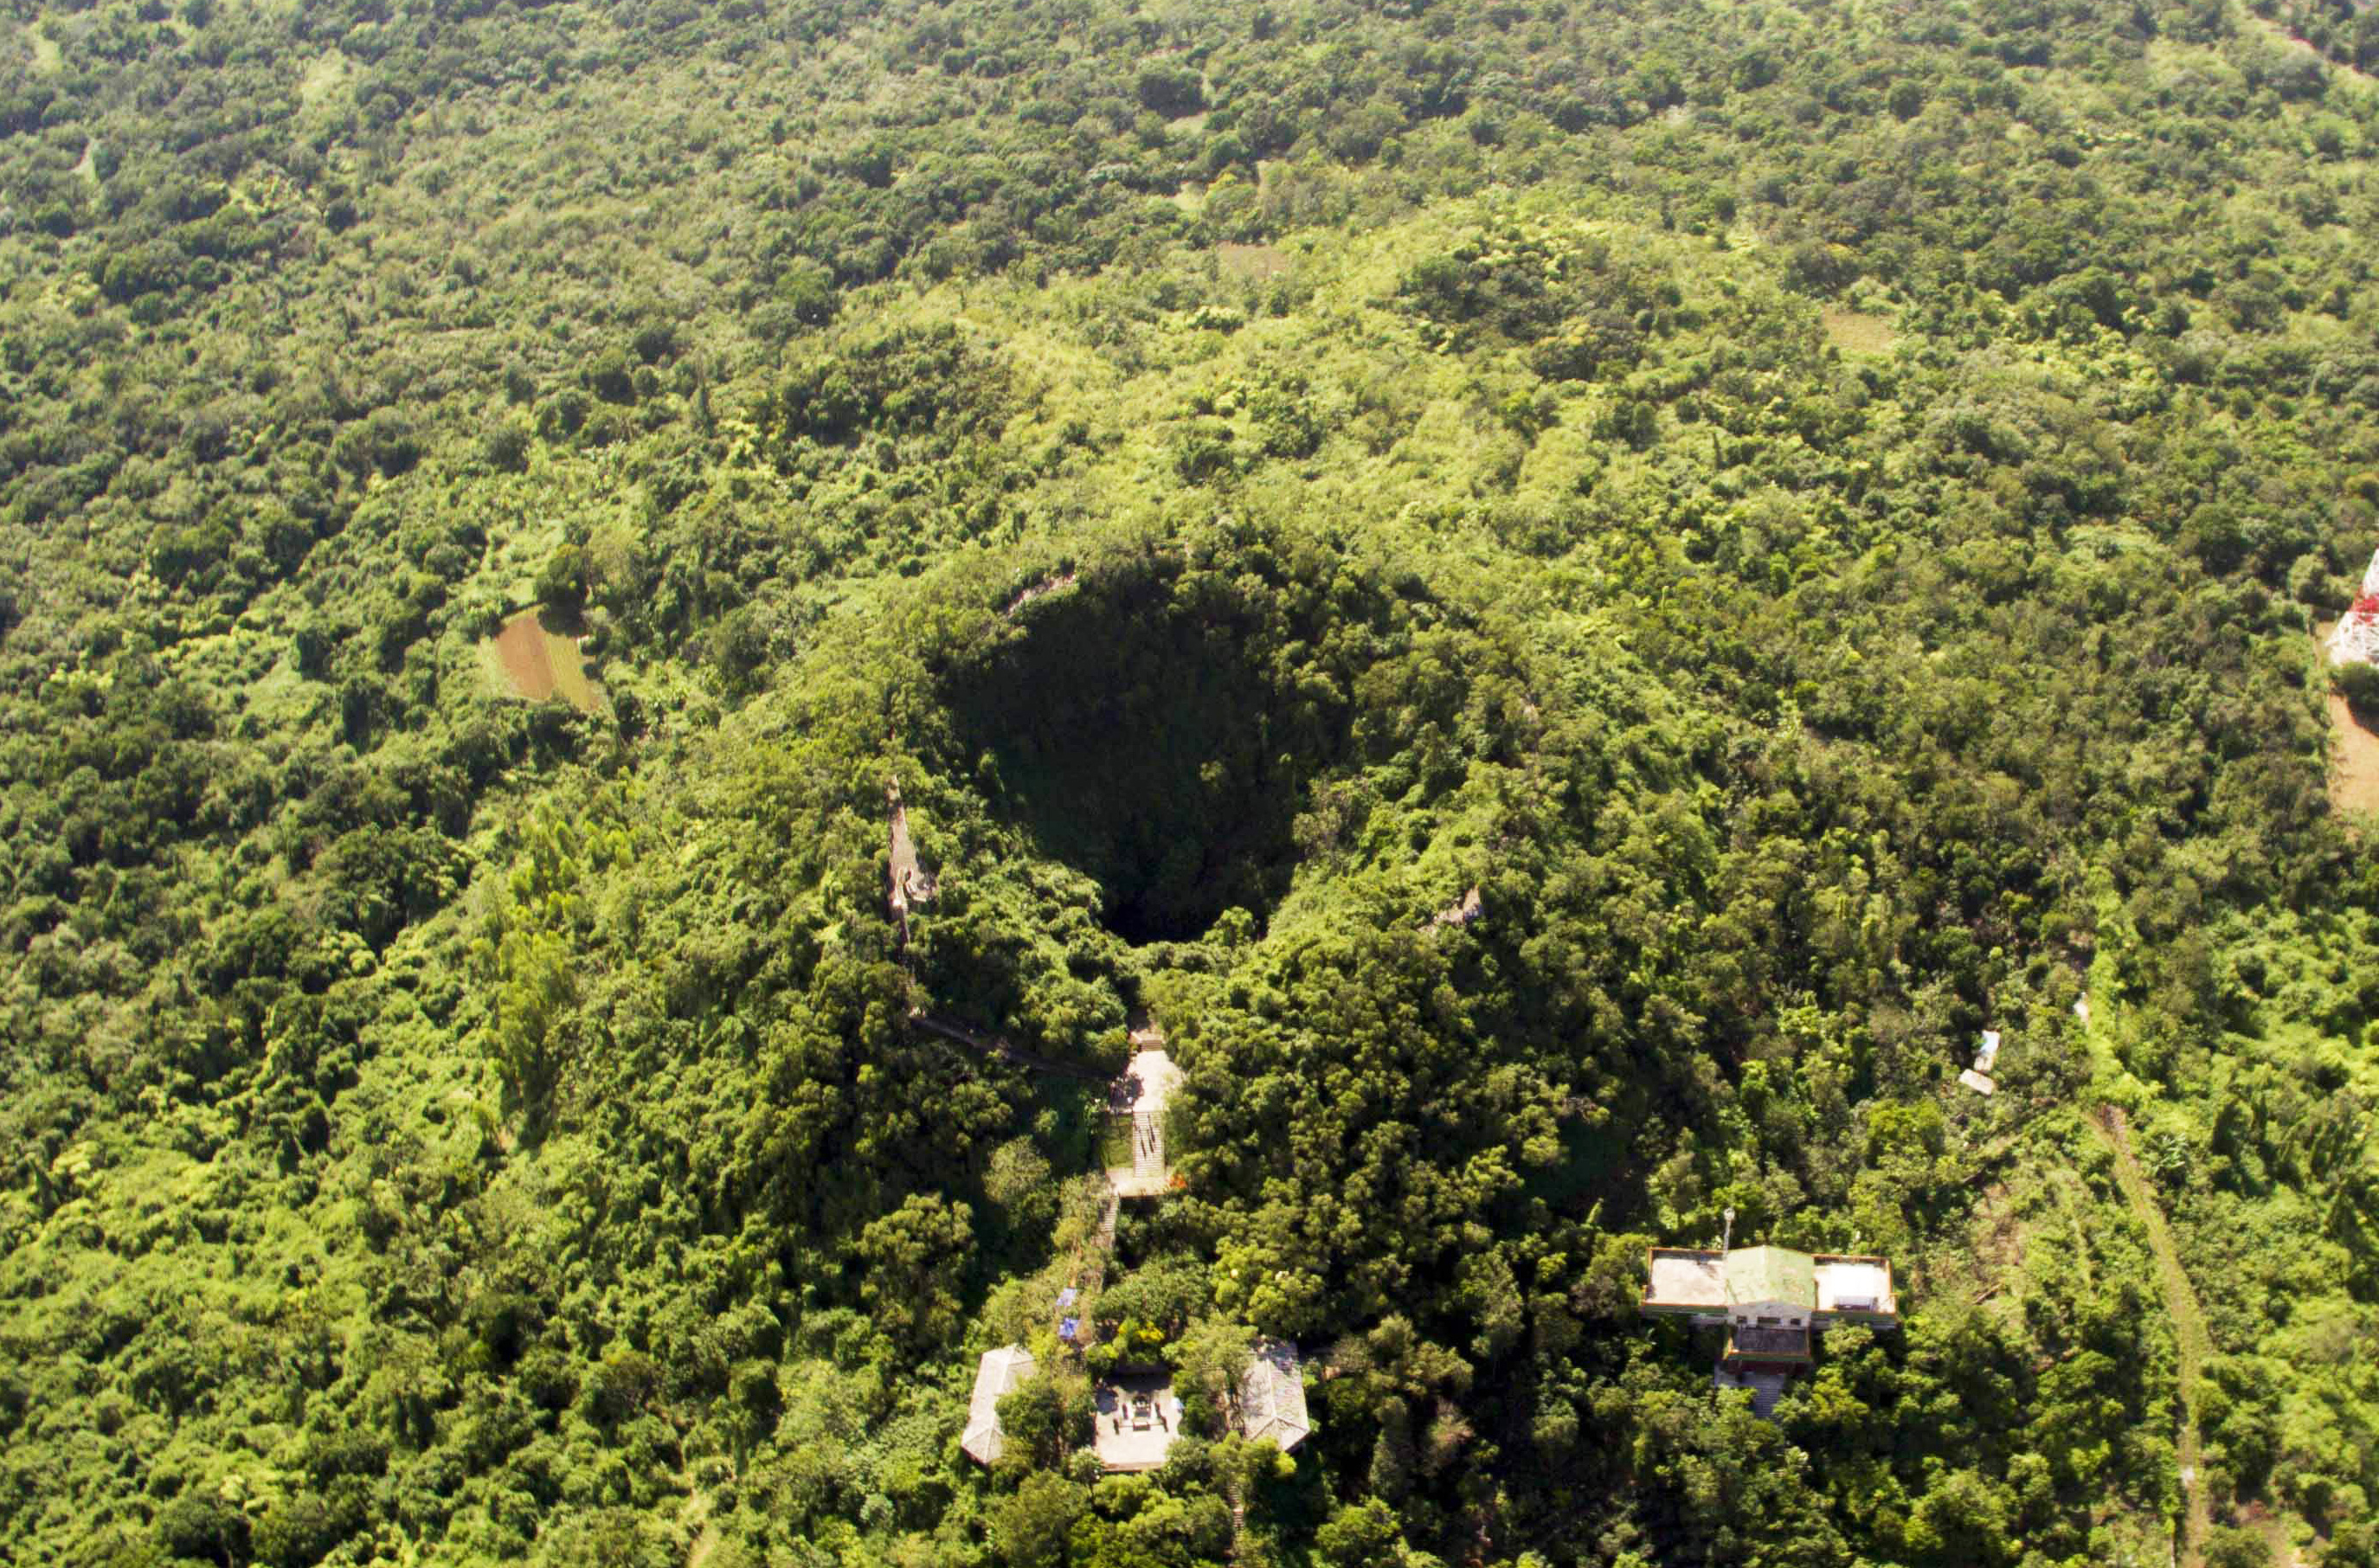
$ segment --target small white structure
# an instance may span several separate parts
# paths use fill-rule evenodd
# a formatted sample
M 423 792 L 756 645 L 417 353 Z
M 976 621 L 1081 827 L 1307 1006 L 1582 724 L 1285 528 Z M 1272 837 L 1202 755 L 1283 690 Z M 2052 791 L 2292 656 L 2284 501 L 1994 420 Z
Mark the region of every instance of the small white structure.
M 2077 997 L 2073 1007 L 2074 1015 L 2086 1025 L 2090 1019 L 2090 1009 L 2087 995 L 2083 995 Z
M 1440 926 L 1466 927 L 1483 918 L 1484 909 L 1479 888 L 1473 885 L 1462 899 L 1436 914 L 1433 918 L 1434 923 Z
M 1888 1263 L 1878 1258 L 1835 1256 L 1817 1261 L 1814 1270 L 1817 1312 L 1822 1313 L 1851 1312 L 1883 1313 L 1896 1310 Z
M 1298 1349 L 1293 1344 L 1277 1341 L 1261 1341 L 1241 1381 L 1238 1395 L 1241 1428 L 1250 1441 L 1269 1438 L 1285 1453 L 1292 1450 L 1310 1433 Z
M 1999 1031 L 1984 1031 L 1981 1036 L 1981 1046 L 1974 1057 L 1971 1067 L 1960 1074 L 1959 1082 L 1986 1096 L 1995 1093 L 1996 1082 L 1987 1075 L 1995 1066 L 2001 1037 Z
M 2331 664 L 2379 663 L 2379 552 L 2374 552 L 2354 603 L 2334 628 L 2327 645 Z
M 1021 1346 L 1013 1345 L 986 1352 L 982 1357 L 969 1406 L 968 1420 L 961 1440 L 962 1450 L 981 1464 L 991 1465 L 1001 1456 L 1005 1441 L 998 1422 L 997 1401 L 1030 1379 L 1037 1369 L 1034 1358 Z

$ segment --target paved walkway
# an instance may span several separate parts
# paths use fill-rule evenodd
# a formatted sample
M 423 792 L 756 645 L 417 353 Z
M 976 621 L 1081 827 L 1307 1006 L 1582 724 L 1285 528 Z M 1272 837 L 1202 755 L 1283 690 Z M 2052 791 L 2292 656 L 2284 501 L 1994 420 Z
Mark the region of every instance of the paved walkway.
M 1754 1414 L 1763 1419 L 1770 1419 L 1788 1381 L 1789 1374 L 1761 1369 L 1730 1369 L 1722 1360 L 1714 1367 L 1712 1381 L 1715 1388 L 1721 1390 L 1737 1389 L 1752 1392 Z
M 1173 1173 L 1165 1152 L 1163 1113 L 1182 1074 L 1161 1045 L 1161 1037 L 1152 1029 L 1134 1032 L 1135 1044 L 1141 1044 L 1110 1098 L 1111 1109 L 1117 1115 L 1129 1114 L 1131 1120 L 1131 1164 L 1109 1168 L 1107 1175 L 1118 1196 L 1129 1198 L 1157 1196 L 1170 1189 Z

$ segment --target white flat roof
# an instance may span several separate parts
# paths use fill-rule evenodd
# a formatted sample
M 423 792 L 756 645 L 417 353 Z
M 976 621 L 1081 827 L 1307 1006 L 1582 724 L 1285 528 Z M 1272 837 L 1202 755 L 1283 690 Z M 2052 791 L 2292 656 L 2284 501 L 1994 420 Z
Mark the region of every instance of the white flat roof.
M 1692 1305 L 1723 1308 L 1726 1303 L 1722 1255 L 1717 1252 L 1690 1252 L 1659 1249 L 1651 1255 L 1648 1302 L 1668 1305 Z
M 1818 1310 L 1831 1310 L 1845 1299 L 1863 1309 L 1894 1309 L 1888 1266 L 1881 1262 L 1852 1261 L 1818 1261 L 1815 1267 Z

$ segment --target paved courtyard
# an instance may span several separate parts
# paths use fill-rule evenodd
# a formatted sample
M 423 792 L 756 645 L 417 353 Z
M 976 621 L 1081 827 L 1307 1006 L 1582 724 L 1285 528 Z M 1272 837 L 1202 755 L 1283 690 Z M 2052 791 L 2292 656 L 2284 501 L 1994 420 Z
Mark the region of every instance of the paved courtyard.
M 1166 1377 L 1153 1374 L 1115 1378 L 1100 1384 L 1095 1391 L 1095 1451 L 1107 1471 L 1150 1470 L 1162 1465 L 1180 1428 L 1180 1405 Z

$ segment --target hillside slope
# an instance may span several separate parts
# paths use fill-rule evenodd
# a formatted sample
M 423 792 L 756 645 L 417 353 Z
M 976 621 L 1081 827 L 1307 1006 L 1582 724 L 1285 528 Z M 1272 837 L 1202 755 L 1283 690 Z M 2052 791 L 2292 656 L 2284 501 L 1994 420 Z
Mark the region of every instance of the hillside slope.
M 2164 1564 L 2178 1544 L 2251 1562 L 2273 1519 L 2321 1564 L 2378 1563 L 2372 1053 L 2379 877 L 2325 788 L 2326 694 L 2312 640 L 2379 544 L 2379 289 L 2369 273 L 2379 93 L 2221 6 L 1546 6 L 629 5 L 28 6 L 0 15 L 0 1556 L 27 1562 Z M 1735 1236 L 1891 1256 L 1908 1315 L 1899 1333 L 1839 1329 L 1765 1422 L 1709 1382 L 1710 1345 L 1636 1314 L 1646 1246 L 1702 1243 Z M 1009 1453 L 986 1470 L 958 1447 L 977 1356 L 1013 1342 L 1060 1369 L 1057 1292 L 1089 1279 L 1090 1370 L 1136 1359 L 1171 1373 L 1185 1430 L 1162 1470 L 1102 1478 L 1076 1370 L 1011 1396 Z M 1185 1072 L 1164 1128 L 1173 1196 L 1105 1208 L 1105 1076 L 1145 1014 Z M 1257 1334 L 1302 1347 L 1313 1434 L 1286 1458 L 1230 1432 L 1225 1398 Z M 894 918 L 887 799 L 894 785 L 932 895 Z M 1983 1027 L 2006 1040 L 1991 1099 L 1955 1082 Z M 2179 1268 L 2205 1319 L 2180 1332 L 2161 1309 Z M 2136 1172 L 2093 1128 L 2106 1104 L 2126 1115 Z

